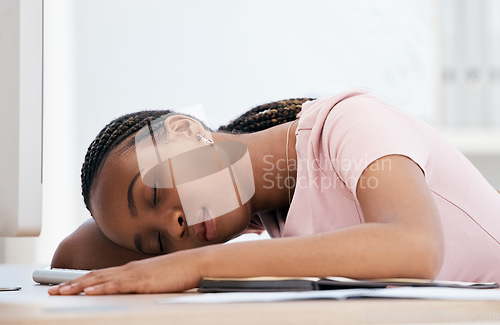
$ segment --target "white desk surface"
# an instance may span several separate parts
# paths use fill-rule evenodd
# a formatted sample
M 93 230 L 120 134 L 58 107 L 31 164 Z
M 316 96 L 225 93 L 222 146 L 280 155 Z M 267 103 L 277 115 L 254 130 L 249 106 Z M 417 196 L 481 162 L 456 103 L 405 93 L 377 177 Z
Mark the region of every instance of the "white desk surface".
M 451 301 L 388 299 L 368 299 L 339 301 L 333 300 L 298 301 L 266 303 L 209 304 L 157 304 L 158 300 L 176 296 L 180 294 L 124 295 L 89 297 L 83 295 L 77 296 L 48 296 L 47 287 L 35 284 L 30 277 L 36 266 L 30 265 L 12 265 L 0 264 L 0 286 L 22 286 L 22 290 L 11 292 L 0 292 L 0 324 L 123 324 L 194 324 L 198 325 L 217 324 L 229 324 L 233 325 L 248 324 L 375 324 L 402 324 L 415 323 L 418 319 L 425 322 L 464 323 L 474 320 L 493 321 L 500 324 L 500 301 Z M 183 293 L 182 295 L 199 293 Z

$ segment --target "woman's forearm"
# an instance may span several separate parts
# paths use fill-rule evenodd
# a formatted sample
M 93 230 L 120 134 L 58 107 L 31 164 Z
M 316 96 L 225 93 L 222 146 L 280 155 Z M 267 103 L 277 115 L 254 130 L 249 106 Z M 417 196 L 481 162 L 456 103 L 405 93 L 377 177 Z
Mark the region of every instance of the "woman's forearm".
M 143 259 L 151 256 L 142 254 L 117 245 L 109 240 L 100 230 L 95 223 L 93 219 L 89 219 L 78 228 L 69 236 L 60 243 L 54 255 L 51 263 L 51 267 L 56 268 L 83 269 L 89 270 L 121 265 L 131 261 Z
M 303 276 L 344 276 L 358 278 L 410 277 L 417 278 L 432 278 L 436 276 L 442 264 L 444 245 L 439 214 L 421 169 L 411 160 L 402 156 L 389 156 L 385 158 L 391 162 L 391 170 L 366 168 L 361 178 L 377 178 L 377 187 L 358 187 L 356 191 L 365 222 L 359 225 L 314 235 L 258 241 L 215 245 L 182 251 L 141 261 L 134 261 L 123 266 L 92 272 L 64 285 L 51 288 L 49 294 L 77 294 L 83 291 L 87 294 L 145 293 L 182 291 L 196 287 L 203 277 Z
M 408 277 L 419 278 L 433 278 L 441 267 L 441 255 L 439 241 L 417 230 L 406 229 L 394 224 L 380 224 L 372 223 L 347 228 L 339 231 L 308 236 L 236 243 L 202 248 L 199 252 L 201 261 L 200 271 L 202 277 L 238 277 L 271 276 L 342 276 L 360 278 Z
M 203 277 L 300 276 L 344 276 L 358 278 L 411 277 L 418 278 L 434 278 L 441 264 L 442 249 L 439 238 L 424 235 L 423 229 L 410 229 L 397 224 L 368 223 L 333 232 L 309 236 L 215 245 L 182 251 L 141 261 L 137 261 L 118 267 L 95 271 L 61 285 L 48 289 L 51 295 L 69 295 L 84 292 L 89 295 L 132 293 L 178 292 L 197 287 Z

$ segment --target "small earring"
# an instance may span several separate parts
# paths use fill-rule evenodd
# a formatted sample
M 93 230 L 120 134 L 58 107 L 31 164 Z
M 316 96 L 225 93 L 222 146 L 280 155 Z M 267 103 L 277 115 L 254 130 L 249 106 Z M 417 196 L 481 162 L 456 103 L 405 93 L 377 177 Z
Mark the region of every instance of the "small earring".
M 214 141 L 211 139 L 204 137 L 200 134 L 198 132 L 197 136 L 198 140 L 206 144 L 210 145 L 214 145 Z

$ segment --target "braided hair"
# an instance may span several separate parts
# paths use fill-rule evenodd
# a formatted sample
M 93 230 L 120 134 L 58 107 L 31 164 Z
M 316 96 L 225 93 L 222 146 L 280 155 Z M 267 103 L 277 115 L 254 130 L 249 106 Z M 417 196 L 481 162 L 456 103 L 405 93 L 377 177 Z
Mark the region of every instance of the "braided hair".
M 218 131 L 234 133 L 250 133 L 260 131 L 284 123 L 295 120 L 297 114 L 301 111 L 302 105 L 305 101 L 314 100 L 311 98 L 295 98 L 293 99 L 282 100 L 261 105 L 253 108 L 232 121 L 228 125 L 219 127 Z
M 81 179 L 82 193 L 86 207 L 90 212 L 90 194 L 93 183 L 104 162 L 111 152 L 126 139 L 131 135 L 138 131 L 152 121 L 164 115 L 171 113 L 171 111 L 163 110 L 148 110 L 124 115 L 112 121 L 102 129 L 90 145 L 87 150 L 84 162 L 81 169 Z
M 81 170 L 82 193 L 86 207 L 90 212 L 90 194 L 94 181 L 96 177 L 110 153 L 133 134 L 156 119 L 173 112 L 166 110 L 147 110 L 121 116 L 112 121 L 103 128 L 88 148 Z M 228 125 L 219 127 L 218 131 L 234 133 L 251 133 L 266 129 L 286 122 L 295 120 L 297 115 L 301 110 L 302 103 L 312 99 L 306 98 L 293 99 L 283 100 L 262 105 L 253 108 L 232 121 Z M 127 144 L 126 148 L 130 147 L 136 142 L 132 141 Z

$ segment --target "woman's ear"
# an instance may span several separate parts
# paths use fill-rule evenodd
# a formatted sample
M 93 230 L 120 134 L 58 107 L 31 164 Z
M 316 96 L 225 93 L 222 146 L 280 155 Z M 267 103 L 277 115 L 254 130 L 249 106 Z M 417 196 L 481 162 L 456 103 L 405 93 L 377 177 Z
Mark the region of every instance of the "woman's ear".
M 164 123 L 167 134 L 172 133 L 176 133 L 176 135 L 183 135 L 188 137 L 192 137 L 196 138 L 197 134 L 201 134 L 203 137 L 207 133 L 201 122 L 193 118 L 183 115 L 173 115 L 165 119 Z

